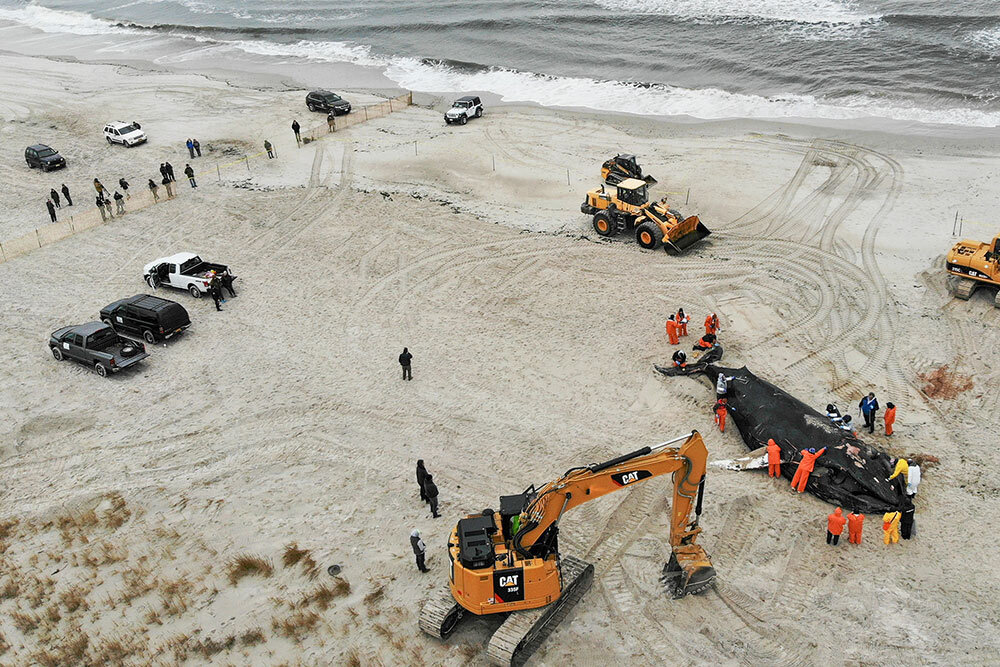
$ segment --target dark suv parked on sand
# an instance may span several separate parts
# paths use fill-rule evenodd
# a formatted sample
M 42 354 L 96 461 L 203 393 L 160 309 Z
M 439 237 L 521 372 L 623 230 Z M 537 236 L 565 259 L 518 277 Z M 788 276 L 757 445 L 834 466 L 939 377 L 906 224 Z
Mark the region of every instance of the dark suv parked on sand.
M 337 115 L 348 114 L 351 110 L 351 104 L 336 94 L 325 90 L 317 90 L 309 93 L 306 98 L 306 104 L 310 111 L 322 111 Z
M 114 302 L 100 311 L 101 321 L 114 329 L 116 333 L 141 336 L 149 345 L 167 339 L 189 327 L 191 323 L 187 311 L 178 303 L 150 295 L 141 294 Z
M 40 168 L 44 171 L 48 171 L 66 166 L 66 161 L 60 154 L 48 146 L 41 144 L 26 147 L 24 156 L 27 164 L 30 168 Z

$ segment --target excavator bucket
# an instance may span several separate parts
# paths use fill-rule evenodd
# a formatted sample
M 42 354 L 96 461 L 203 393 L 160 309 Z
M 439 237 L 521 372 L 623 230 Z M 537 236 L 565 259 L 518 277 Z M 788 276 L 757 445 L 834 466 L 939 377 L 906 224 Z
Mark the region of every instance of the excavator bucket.
M 663 240 L 665 249 L 681 253 L 710 235 L 711 231 L 701 222 L 698 216 L 690 216 L 669 230 L 668 234 Z
M 664 564 L 661 580 L 675 600 L 690 594 L 698 594 L 704 592 L 713 585 L 716 577 L 716 572 L 709 562 L 706 554 L 701 548 L 694 545 L 677 547 L 671 554 L 670 560 Z

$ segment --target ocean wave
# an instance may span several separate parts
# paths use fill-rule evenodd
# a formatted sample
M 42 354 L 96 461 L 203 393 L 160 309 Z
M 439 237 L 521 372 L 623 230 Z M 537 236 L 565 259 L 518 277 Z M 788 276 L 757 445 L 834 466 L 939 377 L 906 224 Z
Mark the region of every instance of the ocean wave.
M 970 43 L 994 55 L 1000 48 L 1000 25 L 996 26 L 980 30 L 969 34 L 966 39 Z
M 936 124 L 950 124 L 991 127 L 1000 125 L 1000 113 L 961 108 L 929 109 L 894 105 L 860 95 L 833 102 L 825 101 L 810 95 L 785 95 L 768 97 L 728 92 L 717 89 L 689 89 L 657 84 L 644 84 L 571 77 L 556 77 L 502 68 L 485 68 L 475 72 L 461 71 L 447 66 L 413 58 L 397 58 L 385 69 L 385 74 L 403 88 L 423 92 L 478 91 L 495 93 L 502 101 L 534 103 L 549 107 L 581 108 L 630 114 L 663 116 L 680 115 L 707 120 L 742 118 L 773 119 L 793 118 L 839 120 L 877 118 Z
M 503 101 L 641 115 L 684 116 L 708 120 L 739 118 L 775 119 L 790 118 L 816 118 L 830 120 L 876 118 L 927 123 L 991 127 L 1000 126 L 1000 113 L 955 107 L 931 109 L 900 105 L 862 95 L 832 101 L 801 94 L 762 96 L 730 92 L 714 88 L 690 89 L 661 84 L 648 84 L 579 77 L 561 77 L 466 62 L 383 56 L 373 52 L 370 46 L 334 41 L 302 39 L 288 43 L 263 39 L 223 39 L 227 32 L 213 29 L 191 31 L 187 26 L 147 26 L 102 20 L 80 12 L 56 10 L 30 5 L 14 9 L 0 8 L 0 19 L 19 22 L 43 31 L 89 35 L 114 33 L 147 34 L 151 31 L 167 33 L 180 38 L 210 43 L 212 48 L 236 49 L 245 53 L 288 60 L 349 63 L 382 69 L 387 77 L 403 88 L 420 92 L 447 93 L 470 91 L 494 93 Z M 974 39 L 985 48 L 1000 46 L 1000 27 L 980 32 Z
M 880 19 L 879 15 L 860 12 L 854 2 L 843 0 L 595 0 L 598 5 L 606 9 L 637 14 L 655 14 L 692 19 L 734 19 L 747 18 L 798 23 L 859 24 Z
M 95 17 L 86 13 L 67 10 L 56 10 L 37 5 L 28 5 L 17 8 L 0 8 L 0 20 L 6 20 L 20 23 L 47 33 L 68 33 L 80 35 L 92 35 L 136 32 L 133 28 Z

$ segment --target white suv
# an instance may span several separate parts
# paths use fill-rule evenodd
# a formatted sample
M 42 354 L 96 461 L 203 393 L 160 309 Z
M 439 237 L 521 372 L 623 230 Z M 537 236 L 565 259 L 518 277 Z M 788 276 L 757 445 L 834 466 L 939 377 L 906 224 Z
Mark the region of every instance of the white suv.
M 126 123 L 119 121 L 107 124 L 104 128 L 104 136 L 109 144 L 113 144 L 117 143 L 129 147 L 138 145 L 142 143 L 146 142 L 147 138 L 145 134 L 137 123 Z
M 465 96 L 456 100 L 450 109 L 445 113 L 444 118 L 447 124 L 458 123 L 463 124 L 467 123 L 469 118 L 474 117 L 481 117 L 483 113 L 483 104 L 478 96 Z

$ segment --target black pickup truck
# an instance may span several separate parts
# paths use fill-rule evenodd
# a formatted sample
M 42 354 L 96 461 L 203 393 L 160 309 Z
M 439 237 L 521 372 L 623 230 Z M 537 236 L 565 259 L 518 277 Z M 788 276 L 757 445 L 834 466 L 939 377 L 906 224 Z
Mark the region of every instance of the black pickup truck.
M 77 361 L 93 368 L 102 378 L 133 365 L 149 356 L 142 343 L 119 337 L 110 326 L 100 322 L 92 322 L 84 324 L 64 327 L 52 332 L 49 342 L 49 346 L 53 356 L 57 361 L 68 359 Z

